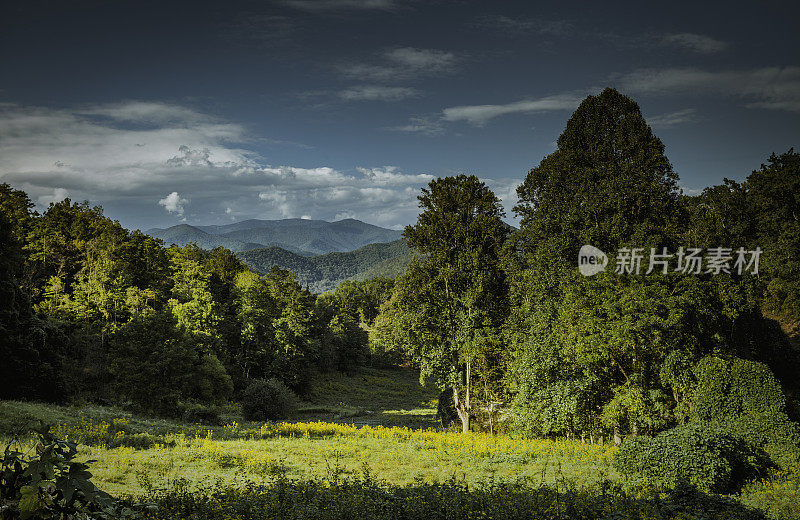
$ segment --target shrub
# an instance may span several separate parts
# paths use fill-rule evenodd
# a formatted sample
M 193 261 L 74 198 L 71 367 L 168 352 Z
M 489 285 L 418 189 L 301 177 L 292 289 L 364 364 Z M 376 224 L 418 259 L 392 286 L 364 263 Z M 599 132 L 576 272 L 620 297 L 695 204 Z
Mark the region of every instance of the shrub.
M 800 461 L 800 427 L 788 418 L 786 411 L 786 400 L 780 385 L 768 367 L 761 363 L 735 358 L 728 360 L 710 356 L 701 360 L 694 369 L 698 381 L 692 394 L 692 420 L 711 424 L 730 433 L 767 452 L 773 460 L 785 468 L 795 465 Z
M 297 397 L 287 386 L 277 379 L 266 380 L 258 379 L 251 382 L 243 393 L 242 404 L 243 413 L 246 419 L 259 421 L 280 419 L 285 417 L 296 409 Z
M 211 425 L 217 425 L 221 424 L 220 413 L 218 408 L 214 406 L 208 406 L 198 403 L 192 403 L 184 406 L 181 416 L 184 422 L 197 423 Z
M 752 413 L 783 412 L 785 408 L 785 398 L 780 385 L 768 367 L 761 363 L 735 358 L 729 360 L 709 356 L 699 361 L 694 370 L 698 382 L 691 396 L 693 417 L 708 421 L 723 420 Z
M 116 438 L 109 442 L 108 447 L 112 449 L 120 447 L 129 447 L 138 450 L 148 449 L 154 446 L 158 439 L 149 433 L 137 433 L 139 434 L 127 435 L 123 435 Z
M 175 415 L 181 412 L 175 405 L 182 399 L 220 402 L 230 395 L 233 389 L 231 381 L 218 359 L 212 355 L 202 355 L 197 348 L 197 338 L 178 325 L 174 317 L 167 313 L 154 313 L 136 317 L 116 330 L 109 342 L 110 371 L 113 376 L 112 387 L 121 402 L 132 405 L 134 409 L 158 412 L 165 415 Z
M 790 420 L 787 415 L 781 412 L 775 413 L 764 412 L 766 413 L 752 413 L 713 423 L 754 446 L 765 451 L 776 464 L 785 469 L 800 467 L 800 425 Z
M 689 488 L 680 489 L 659 497 L 638 498 L 616 489 L 609 489 L 601 494 L 590 488 L 570 490 L 567 494 L 547 485 L 534 489 L 515 483 L 496 483 L 491 486 L 471 486 L 452 480 L 442 483 L 417 483 L 407 486 L 392 486 L 370 480 L 324 480 L 298 481 L 282 478 L 262 486 L 218 487 L 209 493 L 191 493 L 184 490 L 168 491 L 155 497 L 160 507 L 149 517 L 158 520 L 197 518 L 208 520 L 225 520 L 251 518 L 279 518 L 287 520 L 339 520 L 343 518 L 356 518 L 360 520 L 381 520 L 399 518 L 410 520 L 455 520 L 483 518 L 518 520 L 537 518 L 638 520 L 646 519 L 763 520 L 767 520 L 763 514 L 743 506 L 730 498 L 708 495 Z
M 665 431 L 653 438 L 639 437 L 627 440 L 614 457 L 614 467 L 625 475 L 637 474 L 645 477 L 655 485 L 673 488 L 685 482 L 707 492 L 728 493 L 736 491 L 747 481 L 764 474 L 772 464 L 764 452 L 723 430 L 695 423 Z

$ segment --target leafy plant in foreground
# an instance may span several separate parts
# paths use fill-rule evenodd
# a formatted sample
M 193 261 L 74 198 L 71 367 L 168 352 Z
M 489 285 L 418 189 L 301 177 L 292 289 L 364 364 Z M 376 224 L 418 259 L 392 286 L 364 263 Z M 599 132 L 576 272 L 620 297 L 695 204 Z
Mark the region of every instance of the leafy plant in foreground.
M 36 455 L 29 457 L 18 450 L 17 440 L 5 448 L 0 469 L 0 513 L 3 519 L 18 519 L 23 520 L 31 518 L 44 519 L 111 518 L 130 518 L 136 516 L 136 511 L 121 504 L 95 486 L 91 481 L 92 474 L 88 470 L 90 461 L 83 463 L 74 461 L 77 451 L 76 444 L 58 439 L 49 432 L 49 427 L 42 427 L 37 432 L 39 439 L 35 447 Z

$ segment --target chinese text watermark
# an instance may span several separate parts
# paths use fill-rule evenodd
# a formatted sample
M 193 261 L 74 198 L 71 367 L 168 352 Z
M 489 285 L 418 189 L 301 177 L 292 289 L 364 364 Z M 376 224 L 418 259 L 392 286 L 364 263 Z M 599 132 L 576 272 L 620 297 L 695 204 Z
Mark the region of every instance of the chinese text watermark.
M 746 272 L 757 276 L 762 250 L 758 247 L 751 251 L 741 247 L 737 249 L 721 247 L 714 247 L 704 250 L 700 248 L 686 248 L 682 246 L 672 253 L 665 247 L 660 250 L 651 247 L 647 255 L 644 248 L 619 248 L 615 257 L 614 273 L 637 275 L 642 274 L 678 272 L 685 274 L 710 274 L 714 275 L 734 273 L 740 275 Z M 591 276 L 605 270 L 609 263 L 609 257 L 599 249 L 590 245 L 584 245 L 580 250 L 578 256 L 578 267 L 583 276 Z

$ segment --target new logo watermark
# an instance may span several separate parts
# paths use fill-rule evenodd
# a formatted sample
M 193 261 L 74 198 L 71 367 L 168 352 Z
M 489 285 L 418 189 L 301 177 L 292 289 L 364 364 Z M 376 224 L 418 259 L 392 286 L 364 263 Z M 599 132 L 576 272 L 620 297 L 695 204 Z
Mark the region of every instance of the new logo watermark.
M 619 248 L 616 255 L 614 272 L 618 274 L 643 274 L 677 272 L 685 274 L 708 274 L 735 273 L 740 275 L 744 273 L 757 274 L 762 251 L 759 246 L 754 250 L 747 250 L 742 247 L 737 249 L 720 247 L 715 247 L 704 250 L 700 248 L 686 248 L 682 246 L 672 253 L 665 247 L 659 251 L 651 247 L 648 255 L 644 255 L 645 248 Z M 583 245 L 578 254 L 578 268 L 582 275 L 591 276 L 605 270 L 609 263 L 609 257 L 598 248 L 590 245 Z
M 585 245 L 581 247 L 578 256 L 578 266 L 581 273 L 585 276 L 591 276 L 600 272 L 604 271 L 608 263 L 608 257 L 602 250 L 590 245 Z

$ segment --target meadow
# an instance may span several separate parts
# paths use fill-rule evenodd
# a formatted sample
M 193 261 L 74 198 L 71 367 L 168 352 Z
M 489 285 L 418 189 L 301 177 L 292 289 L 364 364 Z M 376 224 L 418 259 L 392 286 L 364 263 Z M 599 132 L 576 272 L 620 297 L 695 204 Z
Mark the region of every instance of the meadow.
M 38 419 L 52 424 L 55 435 L 79 444 L 78 461 L 90 461 L 94 484 L 115 496 L 154 497 L 175 510 L 161 509 L 158 517 L 237 518 L 251 517 L 235 509 L 261 503 L 264 511 L 282 507 L 278 498 L 299 494 L 292 502 L 308 500 L 312 509 L 320 507 L 319 500 L 329 500 L 352 513 L 365 501 L 384 500 L 384 495 L 405 496 L 409 502 L 449 499 L 438 507 L 506 511 L 549 513 L 542 518 L 609 518 L 623 510 L 626 518 L 756 518 L 797 519 L 800 506 L 800 481 L 797 470 L 774 472 L 765 479 L 748 484 L 737 497 L 660 494 L 646 483 L 619 475 L 610 465 L 617 448 L 612 444 L 587 444 L 579 440 L 535 439 L 503 434 L 473 433 L 466 435 L 434 426 L 435 401 L 430 390 L 417 385 L 413 371 L 367 369 L 351 376 L 338 375 L 322 382 L 290 421 L 263 424 L 242 422 L 231 408 L 221 425 L 191 424 L 138 416 L 119 409 L 96 406 L 66 407 L 10 401 L 0 402 L 0 435 L 6 443 Z M 475 493 L 484 493 L 484 507 L 474 505 Z M 389 500 L 376 510 L 399 507 L 394 499 Z M 22 437 L 23 450 L 32 451 L 31 438 Z M 363 391 L 368 385 L 378 389 L 372 396 Z M 513 509 L 503 509 L 500 504 L 519 502 Z M 408 511 L 391 509 L 398 515 L 413 517 Z M 573 507 L 572 516 L 567 515 L 566 503 Z

